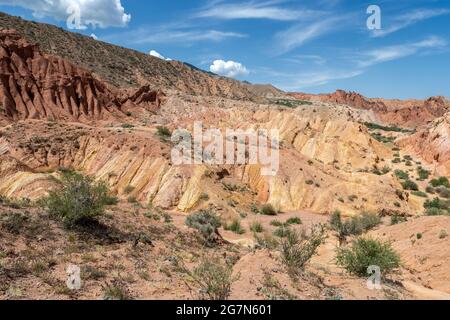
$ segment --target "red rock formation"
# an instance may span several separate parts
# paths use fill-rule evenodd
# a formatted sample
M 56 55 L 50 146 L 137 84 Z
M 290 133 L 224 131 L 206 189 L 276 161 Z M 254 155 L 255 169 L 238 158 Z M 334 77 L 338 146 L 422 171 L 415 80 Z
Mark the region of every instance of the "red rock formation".
M 334 93 L 316 95 L 300 93 L 290 93 L 291 96 L 298 99 L 323 102 L 337 104 L 344 104 L 358 109 L 373 110 L 382 122 L 409 127 L 414 127 L 422 125 L 439 117 L 442 117 L 446 112 L 450 111 L 450 102 L 444 97 L 432 97 L 426 100 L 402 100 L 370 99 L 354 92 L 347 92 L 342 90 L 338 90 Z
M 89 72 L 70 63 L 65 59 L 44 54 L 39 49 L 37 45 L 29 44 L 12 30 L 0 30 L 0 104 L 3 117 L 13 120 L 24 119 L 58 119 L 72 121 L 102 120 L 119 118 L 123 116 L 121 105 L 129 100 L 132 102 L 131 106 L 143 104 L 157 110 L 160 103 L 159 94 L 148 87 L 139 88 L 131 97 L 119 98 L 119 90 L 96 78 Z

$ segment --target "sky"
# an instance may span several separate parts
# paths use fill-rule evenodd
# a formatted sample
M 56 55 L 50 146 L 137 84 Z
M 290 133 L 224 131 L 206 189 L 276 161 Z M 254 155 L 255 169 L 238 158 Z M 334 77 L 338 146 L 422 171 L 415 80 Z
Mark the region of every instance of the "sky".
M 424 98 L 437 95 L 450 96 L 450 0 L 246 0 L 240 1 L 208 0 L 150 0 L 4 0 L 0 0 L 0 11 L 40 22 L 51 23 L 95 38 L 99 40 L 138 50 L 168 60 L 178 60 L 192 64 L 202 69 L 226 76 L 255 83 L 270 83 L 284 90 L 317 93 L 326 93 L 341 89 L 358 92 L 369 97 L 398 98 Z

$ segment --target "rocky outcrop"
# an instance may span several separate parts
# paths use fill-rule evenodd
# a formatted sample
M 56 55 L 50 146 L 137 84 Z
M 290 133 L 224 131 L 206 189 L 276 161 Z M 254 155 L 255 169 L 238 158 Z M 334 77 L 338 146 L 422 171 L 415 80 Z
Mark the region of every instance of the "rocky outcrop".
M 96 120 L 119 119 L 125 116 L 122 110 L 122 105 L 127 103 L 129 108 L 136 106 L 142 106 L 151 110 L 159 108 L 161 94 L 145 86 L 126 96 L 121 96 L 117 89 L 96 78 L 89 72 L 61 58 L 43 54 L 37 45 L 29 43 L 23 39 L 13 30 L 1 30 L 0 35 L 0 101 L 3 117 L 13 120 L 26 119 L 57 119 L 71 121 L 87 121 Z
M 428 125 L 420 129 L 418 132 L 411 136 L 399 140 L 398 144 L 408 150 L 421 156 L 427 162 L 435 165 L 437 174 L 442 175 L 450 176 L 450 113 L 447 113 L 446 115 L 433 121 Z
M 432 97 L 426 100 L 399 100 L 377 99 L 370 99 L 354 92 L 347 92 L 342 90 L 338 90 L 334 93 L 330 94 L 319 94 L 319 95 L 299 93 L 291 93 L 290 95 L 297 99 L 312 101 L 318 101 L 326 103 L 347 105 L 354 108 L 372 111 L 377 115 L 379 122 L 408 127 L 416 127 L 424 124 L 436 118 L 441 117 L 450 110 L 450 101 L 444 97 Z

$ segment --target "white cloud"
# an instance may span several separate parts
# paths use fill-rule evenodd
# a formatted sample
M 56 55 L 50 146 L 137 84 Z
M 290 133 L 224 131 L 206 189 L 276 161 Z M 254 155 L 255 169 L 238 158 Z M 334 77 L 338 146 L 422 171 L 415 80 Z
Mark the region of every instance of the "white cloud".
M 208 41 L 219 42 L 229 38 L 243 38 L 247 36 L 240 33 L 219 31 L 217 30 L 203 30 L 197 29 L 185 24 L 168 24 L 166 25 L 161 25 L 153 27 L 143 27 L 127 32 L 118 33 L 103 37 L 105 40 L 112 41 L 119 41 L 126 39 L 128 43 L 137 44 L 173 43 L 177 43 L 185 45 L 189 45 L 194 42 Z
M 395 18 L 392 24 L 388 27 L 381 30 L 374 30 L 372 35 L 375 37 L 383 37 L 392 33 L 396 32 L 409 26 L 428 19 L 439 16 L 450 14 L 450 9 L 418 9 L 405 14 L 399 16 Z
M 324 19 L 318 20 L 308 25 L 302 24 L 295 25 L 287 30 L 280 32 L 275 35 L 275 39 L 278 44 L 275 49 L 275 53 L 280 54 L 285 53 L 303 45 L 307 42 L 324 35 L 337 30 L 338 28 L 342 27 L 342 22 L 347 18 L 341 17 L 331 17 Z
M 31 10 L 34 16 L 39 18 L 50 17 L 60 21 L 66 21 L 71 17 L 76 19 L 71 19 L 70 23 L 74 23 L 77 29 L 86 29 L 89 25 L 94 28 L 97 27 L 103 28 L 110 27 L 125 27 L 131 19 L 131 15 L 125 13 L 125 10 L 121 3 L 121 0 L 13 0 L 0 0 L 0 4 L 17 6 Z M 76 16 L 77 12 L 79 12 L 79 21 Z
M 309 72 L 303 72 L 299 71 L 298 73 L 280 74 L 276 72 L 272 75 L 278 78 L 278 80 L 275 80 L 275 85 L 287 91 L 297 91 L 303 89 L 317 87 L 324 85 L 332 81 L 336 80 L 340 80 L 352 78 L 360 75 L 364 73 L 364 70 L 360 69 L 350 70 L 333 70 L 328 69 L 324 70 L 320 70 Z
M 363 53 L 364 60 L 358 61 L 359 66 L 366 67 L 385 62 L 395 60 L 416 54 L 428 49 L 439 49 L 445 47 L 447 44 L 446 40 L 436 36 L 432 36 L 420 42 L 385 47 L 378 49 L 373 50 Z
M 95 40 L 98 40 L 98 37 L 93 33 L 89 36 Z
M 163 60 L 170 61 L 173 59 L 167 58 L 165 57 L 161 55 L 161 54 L 154 50 L 151 50 L 149 53 L 151 56 L 156 57 Z
M 223 3 L 220 1 L 213 3 L 196 14 L 195 17 L 202 18 L 214 18 L 231 20 L 232 19 L 267 19 L 283 21 L 292 21 L 311 17 L 320 13 L 318 11 L 308 10 L 295 10 L 274 6 L 274 1 L 265 2 L 257 1 L 259 2 L 254 1 L 245 3 Z
M 210 67 L 210 71 L 219 75 L 220 75 L 233 78 L 240 76 L 244 76 L 249 74 L 249 71 L 240 63 L 232 61 L 217 60 L 216 59 Z

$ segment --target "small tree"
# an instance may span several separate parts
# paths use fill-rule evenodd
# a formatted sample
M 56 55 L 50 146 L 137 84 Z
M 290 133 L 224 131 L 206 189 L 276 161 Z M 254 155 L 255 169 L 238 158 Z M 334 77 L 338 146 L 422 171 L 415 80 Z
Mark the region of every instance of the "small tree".
M 65 226 L 71 228 L 78 224 L 81 224 L 95 220 L 104 213 L 104 207 L 115 202 L 115 198 L 110 196 L 108 186 L 103 182 L 94 182 L 92 178 L 81 175 L 80 173 L 70 172 L 64 172 L 61 180 L 62 188 L 55 191 L 51 191 L 43 203 L 48 209 L 49 213 L 61 219 Z
M 199 212 L 189 215 L 186 219 L 186 225 L 191 228 L 198 230 L 207 244 L 212 244 L 221 238 L 219 234 L 218 229 L 221 225 L 220 219 L 216 214 L 209 210 L 200 210 Z
M 382 242 L 369 238 L 360 237 L 354 241 L 351 248 L 338 248 L 336 258 L 337 265 L 345 269 L 352 274 L 363 277 L 367 275 L 367 270 L 369 266 L 378 266 L 384 275 L 391 273 L 392 271 L 400 266 L 400 257 L 392 248 L 390 243 L 386 242 Z

